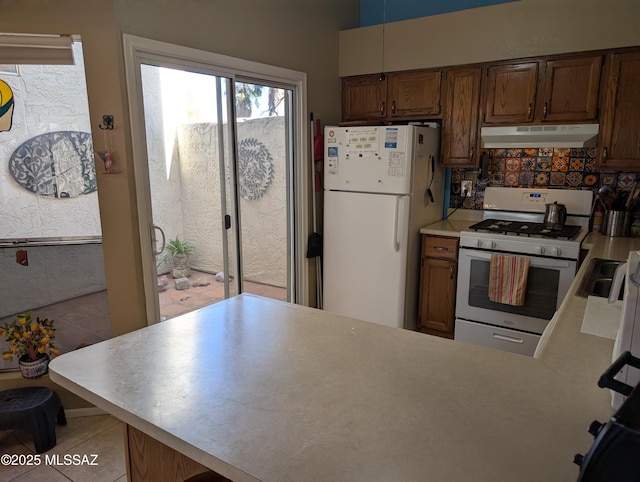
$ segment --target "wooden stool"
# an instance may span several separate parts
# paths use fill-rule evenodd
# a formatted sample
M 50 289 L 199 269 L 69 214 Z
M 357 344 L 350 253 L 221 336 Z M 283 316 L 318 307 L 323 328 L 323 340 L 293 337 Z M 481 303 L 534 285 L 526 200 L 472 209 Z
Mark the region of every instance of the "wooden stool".
M 0 429 L 25 429 L 31 431 L 36 453 L 46 452 L 56 445 L 55 423 L 66 425 L 66 419 L 63 407 L 57 394 L 48 387 L 25 387 L 0 391 Z

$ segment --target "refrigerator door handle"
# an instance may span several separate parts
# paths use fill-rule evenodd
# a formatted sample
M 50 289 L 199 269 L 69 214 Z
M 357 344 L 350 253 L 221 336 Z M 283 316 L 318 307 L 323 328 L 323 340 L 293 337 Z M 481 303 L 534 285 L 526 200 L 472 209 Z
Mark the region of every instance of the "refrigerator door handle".
M 393 233 L 394 251 L 397 252 L 400 250 L 400 243 L 398 240 L 398 231 L 399 217 L 400 201 L 402 196 L 396 196 L 395 201 L 395 207 L 394 224 Z

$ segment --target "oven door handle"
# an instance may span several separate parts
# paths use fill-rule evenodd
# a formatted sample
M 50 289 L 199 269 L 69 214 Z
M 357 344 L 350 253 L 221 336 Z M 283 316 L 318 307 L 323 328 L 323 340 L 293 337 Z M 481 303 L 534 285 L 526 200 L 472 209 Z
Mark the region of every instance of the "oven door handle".
M 492 336 L 496 339 L 503 341 L 520 344 L 524 343 L 524 339 L 522 338 L 518 338 L 504 335 L 496 333 L 492 333 Z
M 570 262 L 566 260 L 543 258 L 521 254 L 512 254 L 515 256 L 526 257 L 530 257 L 530 267 L 545 268 L 565 268 L 570 266 Z M 461 248 L 460 253 L 471 259 L 490 260 L 492 252 L 473 250 Z

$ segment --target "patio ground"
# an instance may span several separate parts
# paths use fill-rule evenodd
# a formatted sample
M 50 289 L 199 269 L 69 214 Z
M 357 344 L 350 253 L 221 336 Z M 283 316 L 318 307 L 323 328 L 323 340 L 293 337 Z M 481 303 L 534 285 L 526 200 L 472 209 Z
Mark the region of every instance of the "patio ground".
M 224 283 L 216 280 L 214 274 L 193 271 L 192 275 L 188 278 L 192 286 L 186 290 L 176 290 L 175 281 L 170 275 L 164 275 L 167 281 L 166 290 L 159 293 L 160 310 L 162 319 L 168 319 L 200 308 L 224 299 Z M 247 281 L 243 282 L 243 292 L 267 297 L 280 300 L 286 300 L 286 289 L 269 285 Z M 229 290 L 231 295 L 236 293 L 235 282 L 231 280 Z M 202 284 L 199 286 L 193 286 L 195 284 Z

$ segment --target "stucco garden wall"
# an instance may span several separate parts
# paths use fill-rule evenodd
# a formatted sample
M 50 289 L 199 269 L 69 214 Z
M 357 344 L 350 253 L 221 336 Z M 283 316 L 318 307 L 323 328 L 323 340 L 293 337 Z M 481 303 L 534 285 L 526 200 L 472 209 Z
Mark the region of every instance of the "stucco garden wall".
M 0 239 L 72 236 L 100 236 L 101 232 L 97 192 L 68 198 L 37 195 L 19 185 L 10 173 L 9 162 L 13 153 L 21 144 L 40 135 L 60 131 L 72 131 L 91 133 L 81 44 L 74 43 L 75 66 L 51 66 L 19 65 L 19 75 L 0 72 L 0 76 L 12 89 L 15 103 L 12 126 L 9 131 L 0 132 L 0 206 Z
M 106 289 L 102 244 L 90 244 L 35 246 L 24 244 L 19 247 L 9 247 L 13 241 L 68 237 L 101 237 L 101 230 L 97 192 L 69 197 L 61 197 L 67 188 L 73 195 L 74 186 L 56 186 L 59 197 L 44 194 L 52 186 L 42 174 L 42 191 L 36 193 L 27 189 L 15 179 L 15 169 L 10 169 L 11 157 L 19 146 L 36 138 L 42 139 L 54 132 L 83 132 L 84 146 L 90 146 L 91 134 L 81 43 L 74 43 L 75 66 L 50 66 L 22 65 L 18 67 L 18 74 L 0 72 L 0 78 L 12 88 L 15 104 L 11 129 L 0 133 L 0 240 L 4 240 L 0 249 L 0 317 L 12 315 L 16 313 Z M 77 134 L 59 138 L 52 150 L 58 154 L 55 166 L 60 171 L 69 166 L 77 152 L 65 150 L 76 140 Z M 28 266 L 16 262 L 16 249 L 27 250 Z
M 192 268 L 214 274 L 223 270 L 223 251 L 222 206 L 218 157 L 218 125 L 213 123 L 195 123 L 178 126 L 169 169 L 165 164 L 160 132 L 152 128 L 159 123 L 152 121 L 147 124 L 147 134 L 150 164 L 149 174 L 151 182 L 154 223 L 162 228 L 168 240 L 177 236 L 192 243 L 196 248 L 190 262 Z M 248 169 L 241 169 L 241 185 L 246 186 L 240 197 L 240 213 L 242 228 L 242 252 L 244 276 L 246 280 L 286 287 L 287 248 L 286 189 L 285 124 L 283 116 L 266 117 L 238 122 L 238 136 L 240 164 Z M 229 164 L 227 159 L 225 167 L 226 171 L 227 209 L 231 209 Z M 234 257 L 232 231 L 228 230 L 230 257 Z M 158 272 L 167 272 L 171 266 L 167 263 L 159 263 Z M 258 164 L 271 167 L 270 172 L 259 171 Z M 144 113 L 149 120 L 149 109 Z M 232 270 L 231 276 L 237 276 Z
M 238 135 L 240 175 L 240 209 L 243 271 L 244 279 L 279 286 L 286 286 L 287 249 L 286 186 L 285 121 L 282 115 L 264 118 L 246 120 L 238 122 Z M 182 181 L 183 235 L 197 247 L 196 251 L 192 257 L 192 267 L 209 272 L 220 272 L 223 267 L 223 253 L 221 225 L 220 169 L 217 160 L 217 124 L 188 124 L 181 127 L 178 133 L 178 153 Z M 229 166 L 227 161 L 226 170 L 229 179 Z

